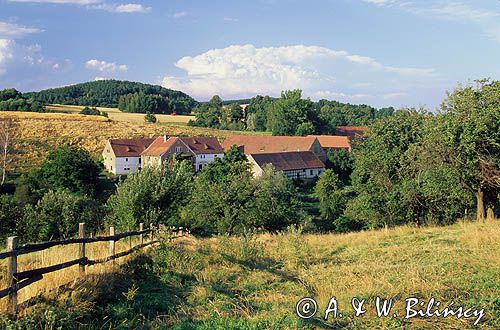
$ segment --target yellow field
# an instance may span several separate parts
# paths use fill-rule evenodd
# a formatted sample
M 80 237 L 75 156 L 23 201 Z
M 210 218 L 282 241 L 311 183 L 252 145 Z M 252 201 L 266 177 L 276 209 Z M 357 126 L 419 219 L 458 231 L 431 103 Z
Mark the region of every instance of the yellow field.
M 96 107 L 98 110 L 103 111 L 108 113 L 110 119 L 117 121 L 122 121 L 134 123 L 144 123 L 144 118 L 145 114 L 137 113 L 131 113 L 121 112 L 116 108 Z M 169 123 L 183 125 L 187 124 L 188 121 L 192 119 L 194 120 L 196 116 L 188 115 L 169 115 L 157 114 L 156 117 L 159 123 Z M 52 111 L 60 113 L 78 114 L 84 107 L 83 106 L 63 105 L 56 104 L 46 106 L 46 108 Z
M 18 132 L 16 138 L 18 142 L 16 147 L 18 155 L 13 165 L 13 170 L 22 172 L 39 165 L 43 162 L 49 150 L 55 147 L 67 144 L 75 145 L 85 148 L 95 157 L 99 157 L 107 139 L 113 138 L 124 138 L 155 137 L 163 135 L 185 135 L 216 136 L 222 139 L 227 136 L 237 134 L 259 134 L 254 132 L 239 132 L 187 126 L 183 123 L 168 123 L 162 122 L 154 124 L 149 124 L 142 121 L 115 120 L 99 116 L 89 116 L 76 114 L 54 113 L 4 112 L 0 112 L 0 118 L 13 118 L 18 124 Z M 182 116 L 169 116 L 177 118 Z

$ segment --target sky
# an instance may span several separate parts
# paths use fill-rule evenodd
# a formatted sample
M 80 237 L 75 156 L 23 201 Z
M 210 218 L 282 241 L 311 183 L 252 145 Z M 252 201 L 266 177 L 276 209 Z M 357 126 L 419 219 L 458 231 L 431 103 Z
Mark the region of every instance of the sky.
M 0 89 L 12 87 L 24 92 L 101 79 L 120 79 L 156 84 L 182 91 L 201 101 L 216 94 L 225 99 L 235 99 L 263 95 L 279 96 L 282 90 L 302 88 L 303 95 L 314 100 L 323 99 L 382 107 L 425 107 L 432 111 L 444 100 L 447 91 L 482 78 L 500 79 L 500 0 L 226 0 L 157 0 L 130 2 L 134 0 L 0 0 Z

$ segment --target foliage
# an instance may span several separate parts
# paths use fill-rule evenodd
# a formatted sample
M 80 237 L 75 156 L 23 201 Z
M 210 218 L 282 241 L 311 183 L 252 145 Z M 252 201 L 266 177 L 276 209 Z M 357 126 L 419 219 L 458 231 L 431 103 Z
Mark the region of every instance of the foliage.
M 196 101 L 186 94 L 179 91 L 170 90 L 157 85 L 144 84 L 136 82 L 112 80 L 103 80 L 83 83 L 59 88 L 49 89 L 38 92 L 24 93 L 28 98 L 32 98 L 39 102 L 51 104 L 66 104 L 86 106 L 117 107 L 119 106 L 120 97 L 131 94 L 140 93 L 146 95 L 158 95 L 171 102 L 169 110 L 179 114 L 190 113 L 191 109 L 197 105 Z
M 1 194 L 0 197 L 0 240 L 4 240 L 8 236 L 14 233 L 15 227 L 17 222 L 23 217 L 24 211 L 23 207 L 13 196 Z
M 175 112 L 175 106 L 174 102 L 170 100 L 166 97 L 159 95 L 144 94 L 142 91 L 138 93 L 128 94 L 120 97 L 118 106 L 119 110 L 124 112 L 141 113 L 146 113 L 169 114 Z
M 354 156 L 349 150 L 345 149 L 337 149 L 335 150 L 329 150 L 327 153 L 328 160 L 327 158 L 326 166 L 334 171 L 339 177 L 343 185 L 350 185 L 350 176 L 354 168 Z
M 79 113 L 79 114 L 88 115 L 92 115 L 99 116 L 108 117 L 108 113 L 103 111 L 99 111 L 98 109 L 94 107 L 90 108 L 87 106 L 86 105 Z
M 147 112 L 145 116 L 144 117 L 145 122 L 150 123 L 155 123 L 157 122 L 157 118 L 153 113 Z
M 28 98 L 16 90 L 12 88 L 8 89 L 0 90 L 0 111 L 16 111 L 39 112 L 45 112 L 43 105 L 38 101 L 37 101 L 32 98 Z
M 313 102 L 309 99 L 302 99 L 302 90 L 282 91 L 281 98 L 275 101 L 272 113 L 272 124 L 271 128 L 273 135 L 301 135 L 314 133 L 314 127 L 311 121 L 312 117 Z
M 199 126 L 230 130 L 240 130 L 244 129 L 244 113 L 241 107 L 238 103 L 234 103 L 224 106 L 222 101 L 219 96 L 215 95 L 210 101 L 199 105 L 194 111 L 196 118 L 194 121 L 190 121 L 188 124 L 192 126 Z
M 41 167 L 39 178 L 47 182 L 48 186 L 54 189 L 66 189 L 71 192 L 92 195 L 96 195 L 99 182 L 99 174 L 101 170 L 101 165 L 94 160 L 87 151 L 82 148 L 66 145 L 52 150 L 49 154 L 46 161 Z
M 106 205 L 108 210 L 107 222 L 114 225 L 120 231 L 125 231 L 137 228 L 139 223 L 144 223 L 147 227 L 151 224 L 162 224 L 178 226 L 179 209 L 188 202 L 191 188 L 192 172 L 191 165 L 187 162 L 174 162 L 170 165 L 159 168 L 147 167 L 136 173 L 128 176 L 127 178 L 118 184 L 115 194 L 110 197 Z
M 16 232 L 24 241 L 45 241 L 51 239 L 55 239 L 68 238 L 74 236 L 78 229 L 78 223 L 82 222 L 86 223 L 90 231 L 96 231 L 102 227 L 101 221 L 102 213 L 100 206 L 94 199 L 88 197 L 76 195 L 64 190 L 54 191 L 50 190 L 41 198 L 35 206 L 29 205 L 26 206 L 24 217 L 17 222 L 16 227 Z

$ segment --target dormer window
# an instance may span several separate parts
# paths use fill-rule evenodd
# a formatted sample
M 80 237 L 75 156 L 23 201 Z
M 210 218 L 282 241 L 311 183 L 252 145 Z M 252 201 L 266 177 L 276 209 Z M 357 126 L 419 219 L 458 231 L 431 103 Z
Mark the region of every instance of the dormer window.
M 175 152 L 177 153 L 181 153 L 182 149 L 181 147 L 176 147 Z

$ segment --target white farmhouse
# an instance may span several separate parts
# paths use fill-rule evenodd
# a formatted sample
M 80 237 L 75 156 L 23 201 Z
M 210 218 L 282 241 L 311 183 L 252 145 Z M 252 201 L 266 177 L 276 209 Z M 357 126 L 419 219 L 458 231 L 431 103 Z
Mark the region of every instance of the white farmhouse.
M 191 161 L 196 172 L 200 171 L 200 170 L 218 157 L 223 157 L 224 153 L 223 149 L 216 137 L 170 137 L 164 136 L 156 139 L 142 154 L 142 161 L 144 166 L 158 166 L 171 157 L 175 155 L 179 158 L 187 159 Z
M 156 139 L 152 138 L 143 138 L 139 139 L 111 139 L 106 142 L 106 145 L 102 153 L 104 165 L 109 172 L 119 175 L 124 175 L 137 172 L 141 167 L 141 153 Z

